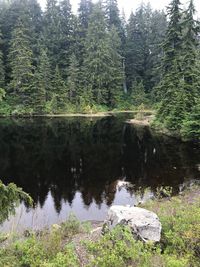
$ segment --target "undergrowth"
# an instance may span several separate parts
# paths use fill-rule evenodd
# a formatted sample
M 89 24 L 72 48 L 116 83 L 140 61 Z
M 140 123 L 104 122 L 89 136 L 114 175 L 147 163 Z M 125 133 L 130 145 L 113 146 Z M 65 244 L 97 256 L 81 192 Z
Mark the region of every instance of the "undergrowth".
M 130 229 L 126 227 L 118 226 L 113 230 L 93 241 L 83 240 L 82 244 L 85 249 L 88 263 L 83 266 L 92 267 L 124 267 L 128 266 L 137 267 L 199 267 L 200 251 L 200 198 L 199 188 L 192 191 L 184 193 L 184 195 L 165 199 L 159 199 L 151 201 L 142 206 L 157 213 L 162 225 L 162 238 L 159 244 L 148 243 L 148 244 L 133 239 Z M 75 217 L 71 216 L 67 222 L 60 225 L 53 225 L 51 229 L 33 233 L 28 232 L 27 237 L 22 237 L 12 240 L 2 240 L 0 251 L 0 267 L 71 267 L 82 266 L 75 247 L 74 236 L 81 233 L 90 233 L 90 225 L 78 222 Z

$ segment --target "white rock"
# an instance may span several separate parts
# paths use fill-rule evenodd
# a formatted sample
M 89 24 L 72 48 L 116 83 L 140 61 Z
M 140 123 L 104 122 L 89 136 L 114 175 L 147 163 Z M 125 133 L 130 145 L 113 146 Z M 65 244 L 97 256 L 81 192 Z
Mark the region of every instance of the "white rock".
M 119 224 L 126 225 L 128 225 L 131 229 L 133 233 L 133 235 L 142 240 L 145 242 L 149 241 L 158 242 L 160 241 L 161 235 L 161 228 L 162 230 L 161 224 L 157 215 L 154 213 L 145 209 L 140 208 L 136 207 L 114 206 L 113 206 L 109 209 L 107 218 L 105 224 L 108 228 L 110 230 Z

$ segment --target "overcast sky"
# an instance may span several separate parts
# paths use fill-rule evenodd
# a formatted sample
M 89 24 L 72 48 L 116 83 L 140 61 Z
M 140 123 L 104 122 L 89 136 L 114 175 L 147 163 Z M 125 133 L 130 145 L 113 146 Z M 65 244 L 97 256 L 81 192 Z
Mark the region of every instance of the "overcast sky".
M 120 10 L 124 9 L 127 18 L 132 10 L 134 11 L 142 1 L 142 0 L 118 0 L 118 2 Z M 145 3 L 150 2 L 152 7 L 155 9 L 162 9 L 166 7 L 171 1 L 172 0 L 143 0 Z M 74 12 L 76 12 L 78 5 L 78 3 L 81 1 L 79 0 L 71 0 L 71 3 L 73 7 Z M 199 15 L 200 13 L 200 0 L 194 0 L 196 8 L 198 12 Z M 47 0 L 38 0 L 43 8 L 45 7 L 46 1 Z M 181 2 L 184 4 L 186 4 L 190 1 L 188 0 L 183 0 Z M 94 2 L 97 0 L 93 0 Z

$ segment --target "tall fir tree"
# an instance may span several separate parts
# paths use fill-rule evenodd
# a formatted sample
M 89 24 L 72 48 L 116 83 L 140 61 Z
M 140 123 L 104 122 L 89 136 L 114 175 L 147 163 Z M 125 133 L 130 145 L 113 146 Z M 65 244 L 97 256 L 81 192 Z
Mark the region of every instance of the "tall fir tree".
M 30 43 L 28 35 L 28 29 L 24 25 L 23 20 L 19 18 L 15 27 L 12 34 L 12 38 L 10 44 L 9 56 L 9 60 L 11 71 L 11 80 L 9 86 L 10 90 L 12 93 L 16 101 L 16 104 L 20 104 L 24 107 L 30 107 L 32 103 L 32 89 L 33 73 L 34 69 L 33 64 L 33 54 Z
M 110 76 L 108 90 L 108 105 L 112 108 L 116 107 L 119 102 L 120 102 L 122 98 L 123 88 L 123 84 L 125 75 L 123 67 L 123 58 L 121 54 L 121 41 L 117 29 L 114 25 L 110 30 L 108 38 L 109 38 L 109 45 L 110 63 L 109 68 L 110 66 L 110 70 L 109 72 Z
M 67 89 L 66 84 L 62 78 L 61 72 L 58 65 L 56 65 L 56 66 L 52 81 L 52 91 L 51 100 L 53 104 L 52 105 L 52 111 L 56 113 L 61 112 L 63 112 L 68 102 L 68 93 Z
M 35 70 L 34 81 L 34 92 L 33 96 L 34 100 L 34 111 L 37 113 L 41 113 L 45 112 L 45 108 L 46 102 L 51 100 L 52 94 L 51 96 L 52 88 L 52 81 L 51 68 L 48 57 L 47 49 L 46 49 L 42 47 L 40 49 L 40 54 L 36 71 Z
M 184 12 L 183 25 L 184 28 L 183 33 L 183 57 L 182 70 L 184 82 L 185 96 L 186 107 L 186 111 L 190 111 L 193 106 L 194 106 L 196 97 L 199 96 L 200 90 L 200 74 L 198 58 L 198 49 L 199 43 L 198 39 L 199 29 L 197 21 L 196 22 L 194 18 L 195 12 L 195 8 L 193 2 L 193 0 L 190 0 L 189 6 L 187 10 Z
M 44 36 L 45 44 L 48 50 L 48 55 L 50 62 L 52 70 L 53 72 L 55 69 L 57 64 L 59 64 L 61 43 L 61 23 L 60 18 L 61 20 L 60 13 L 60 8 L 58 5 L 57 0 L 47 0 L 47 4 L 45 14 L 44 12 L 43 32 Z
M 100 3 L 96 4 L 90 17 L 87 35 L 85 45 L 86 53 L 84 63 L 84 67 L 86 86 L 88 93 L 92 91 L 95 101 L 99 104 L 105 104 L 108 96 L 108 89 L 107 91 L 109 76 L 109 68 L 110 56 L 108 50 L 108 38 L 105 18 Z
M 68 72 L 67 88 L 68 88 L 69 101 L 77 106 L 80 104 L 81 90 L 79 81 L 80 79 L 79 63 L 77 59 L 75 54 L 73 53 L 71 56 L 70 60 L 70 64 Z
M 79 6 L 78 11 L 78 15 L 82 31 L 83 31 L 82 33 L 84 36 L 86 32 L 88 27 L 89 21 L 90 16 L 92 11 L 92 7 L 93 5 L 91 0 L 81 0 Z
M 181 64 L 181 60 L 180 56 L 182 49 L 182 32 L 183 28 L 182 21 L 182 12 L 180 0 L 172 0 L 172 1 L 168 7 L 167 12 L 168 10 L 168 15 L 169 21 L 165 39 L 163 43 L 163 49 L 164 53 L 163 62 L 163 74 L 167 73 L 169 71 L 173 68 L 173 63 L 174 59 L 178 60 L 180 65 Z M 181 66 L 177 66 L 180 68 L 181 70 Z
M 91 0 L 81 0 L 79 5 L 78 12 L 78 20 L 74 19 L 74 26 L 76 26 L 75 30 L 76 32 L 74 38 L 74 39 L 76 43 L 76 51 L 73 52 L 75 52 L 79 62 L 79 65 L 82 66 L 83 64 L 84 59 L 86 51 L 85 50 L 85 45 L 84 45 L 87 33 L 89 21 L 90 16 L 92 12 L 92 9 L 93 5 Z
M 157 121 L 158 121 L 171 130 L 175 130 L 179 132 L 181 130 L 183 122 L 188 112 L 190 113 L 192 108 L 193 107 L 198 96 L 200 82 L 199 77 L 199 69 L 197 66 L 197 53 L 196 55 L 197 47 L 197 32 L 196 24 L 194 20 L 194 10 L 193 1 L 191 1 L 188 10 L 183 13 L 180 9 L 180 2 L 177 0 L 173 0 L 169 9 L 169 15 L 170 19 L 164 44 L 163 73 L 163 78 L 159 86 L 161 102 L 157 115 Z
M 172 0 L 169 6 L 168 11 L 169 21 L 165 39 L 163 44 L 163 48 L 164 54 L 162 64 L 163 64 L 162 75 L 162 79 L 158 87 L 159 97 L 161 101 L 159 109 L 157 113 L 157 121 L 162 124 L 167 128 L 174 130 L 180 129 L 182 121 L 184 117 L 183 88 L 184 84 L 182 74 L 182 14 L 179 0 Z M 176 117 L 178 110 L 180 111 L 178 117 Z
M 91 16 L 85 45 L 86 49 L 86 55 L 84 63 L 86 82 L 88 90 L 92 90 L 93 95 L 95 100 L 97 104 L 105 104 L 112 105 L 116 104 L 117 97 L 122 90 L 123 78 L 122 62 L 122 58 L 120 55 L 120 40 L 116 29 L 114 26 L 108 34 L 107 27 L 102 6 L 99 2 L 94 8 Z
M 126 36 L 125 35 L 125 28 L 123 27 L 122 20 L 121 21 L 118 5 L 117 0 L 105 0 L 104 2 L 105 14 L 107 21 L 107 23 L 110 30 L 114 25 L 116 27 L 118 34 L 121 40 L 121 47 L 122 51 L 123 51 L 125 43 Z
M 60 3 L 60 21 L 61 33 L 59 58 L 59 65 L 61 72 L 62 77 L 66 79 L 67 77 L 67 69 L 69 66 L 70 56 L 72 52 L 73 48 L 72 46 L 73 44 L 73 21 L 72 8 L 69 0 L 62 0 Z
M 1 31 L 0 34 L 0 87 L 1 89 L 5 89 L 5 68 L 4 64 L 3 49 L 3 41 Z
M 141 6 L 137 10 L 135 14 L 131 13 L 128 25 L 127 26 L 127 30 L 126 53 L 126 67 L 127 85 L 129 89 L 133 88 L 133 82 L 134 84 L 136 79 L 138 82 L 143 81 L 146 91 L 150 90 L 152 86 L 151 82 L 152 74 L 152 54 L 154 47 L 151 38 L 152 9 L 150 5 L 141 4 Z M 156 30 L 156 38 L 158 34 Z

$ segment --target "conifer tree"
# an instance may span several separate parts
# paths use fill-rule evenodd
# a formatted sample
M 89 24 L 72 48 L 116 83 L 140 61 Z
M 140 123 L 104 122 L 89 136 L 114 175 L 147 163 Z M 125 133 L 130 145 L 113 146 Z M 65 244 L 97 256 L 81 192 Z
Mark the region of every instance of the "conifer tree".
M 83 64 L 84 59 L 86 51 L 85 50 L 85 45 L 84 45 L 87 33 L 89 21 L 90 16 L 92 12 L 92 9 L 93 5 L 91 0 L 81 0 L 80 3 L 78 11 L 78 22 L 75 18 L 74 21 L 76 28 L 76 34 L 74 39 L 76 40 L 76 51 L 74 50 L 75 54 L 76 53 L 79 63 L 80 66 L 84 65 Z
M 52 79 L 50 63 L 47 54 L 48 54 L 46 49 L 42 48 L 41 47 L 38 65 L 34 76 L 34 110 L 37 112 L 42 113 L 46 110 L 45 109 L 46 102 L 51 100 L 52 94 L 51 96 L 52 90 L 52 83 L 51 79 Z
M 60 50 L 61 30 L 60 13 L 60 9 L 58 5 L 57 0 L 47 0 L 47 4 L 45 13 L 44 14 L 43 32 L 44 36 L 45 44 L 48 50 L 48 55 L 50 62 L 52 70 L 53 71 L 55 70 L 56 66 L 59 62 L 60 56 Z
M 192 112 L 187 113 L 185 119 L 184 119 L 181 131 L 182 137 L 187 140 L 193 140 L 200 141 L 200 98 L 199 96 L 196 100 L 196 102 L 191 111 Z
M 63 79 L 62 78 L 59 67 L 57 64 L 56 66 L 52 81 L 52 94 L 53 112 L 62 112 L 65 107 L 65 106 L 67 103 L 68 98 L 67 97 L 67 90 L 66 85 Z
M 169 21 L 168 27 L 166 33 L 166 35 L 163 46 L 164 55 L 163 60 L 163 70 L 162 79 L 160 83 L 158 88 L 159 94 L 161 101 L 159 109 L 157 113 L 157 121 L 162 124 L 166 127 L 170 129 L 175 130 L 180 129 L 182 121 L 184 117 L 184 95 L 183 90 L 184 86 L 182 74 L 182 15 L 180 7 L 180 0 L 172 0 L 172 1 L 168 9 Z M 179 109 L 180 112 L 177 118 L 176 114 Z
M 81 0 L 80 3 L 79 7 L 78 12 L 79 19 L 82 31 L 83 31 L 82 34 L 83 35 L 85 36 L 86 31 L 88 27 L 89 22 L 89 18 L 91 14 L 92 10 L 92 1 L 90 0 Z
M 33 64 L 33 55 L 30 44 L 28 36 L 28 29 L 24 25 L 22 19 L 19 18 L 16 26 L 12 34 L 12 38 L 10 44 L 9 59 L 11 71 L 11 81 L 9 87 L 18 103 L 16 104 L 20 104 L 26 107 L 30 107 L 32 100 L 32 89 L 33 73 L 34 69 Z
M 60 19 L 61 35 L 60 40 L 59 65 L 61 72 L 62 77 L 65 78 L 67 77 L 67 68 L 69 67 L 70 55 L 72 53 L 73 47 L 72 49 L 73 41 L 73 19 L 70 1 L 68 0 L 62 0 L 60 3 Z
M 131 13 L 128 25 L 127 26 L 127 30 L 126 53 L 126 65 L 127 85 L 129 89 L 133 88 L 133 83 L 137 80 L 138 82 L 143 80 L 144 85 L 146 90 L 149 90 L 151 86 L 149 83 L 151 74 L 149 72 L 151 67 L 150 63 L 151 59 L 151 53 L 150 46 L 152 50 L 152 45 L 150 42 L 151 23 L 152 15 L 152 11 L 150 5 L 146 6 L 142 4 L 138 9 L 135 14 Z
M 123 86 L 124 76 L 125 74 L 123 68 L 123 58 L 121 54 L 121 41 L 116 27 L 112 26 L 110 30 L 108 38 L 109 38 L 109 52 L 111 61 L 109 66 L 110 68 L 110 72 L 109 70 L 110 75 L 108 91 L 108 103 L 111 108 L 116 107 L 117 105 L 120 101 L 122 96 L 123 90 Z
M 178 0 L 173 0 L 169 10 L 170 20 L 164 45 L 163 74 L 163 78 L 159 86 L 161 102 L 157 115 L 157 120 L 162 123 L 166 127 L 173 130 L 180 131 L 186 114 L 191 112 L 191 107 L 194 106 L 196 97 L 198 97 L 199 84 L 199 72 L 196 61 L 197 55 L 196 53 L 197 49 L 197 33 L 193 16 L 194 14 L 194 10 L 193 1 L 191 1 L 188 9 L 185 14 L 182 14 L 179 7 L 180 3 Z
M 0 33 L 0 87 L 1 89 L 5 89 L 5 70 L 3 57 L 2 46 L 3 43 L 1 31 Z
M 198 37 L 198 27 L 197 23 L 194 18 L 195 10 L 193 2 L 193 0 L 190 0 L 189 6 L 187 10 L 185 11 L 184 15 L 183 24 L 184 28 L 183 35 L 183 61 L 182 68 L 184 83 L 185 94 L 186 110 L 190 112 L 191 108 L 194 106 L 196 97 L 198 96 L 200 85 L 200 72 L 198 62 L 198 44 L 199 46 Z
M 106 24 L 103 12 L 100 3 L 96 4 L 90 17 L 87 35 L 85 45 L 86 53 L 84 63 L 84 71 L 86 79 L 85 78 L 86 84 L 86 88 L 88 91 L 92 91 L 95 101 L 99 104 L 105 104 L 108 97 L 108 90 L 109 72 L 109 68 L 110 58 L 108 46 L 108 37 L 106 28 Z
M 179 61 L 179 65 L 181 61 L 180 54 L 182 50 L 182 28 L 183 30 L 182 23 L 182 11 L 180 7 L 181 3 L 180 4 L 180 0 L 172 0 L 168 8 L 168 13 L 169 21 L 165 39 L 163 45 L 164 54 L 163 61 L 163 72 L 164 74 L 171 70 L 172 67 L 173 69 L 173 63 L 175 59 Z M 181 65 L 177 67 L 181 69 Z
M 116 28 L 118 33 L 121 40 L 121 47 L 123 50 L 125 43 L 125 30 L 122 24 L 122 21 L 120 17 L 117 0 L 106 0 L 104 1 L 105 13 L 106 17 L 108 26 L 110 30 L 114 25 Z
M 79 64 L 75 54 L 73 53 L 71 56 L 70 61 L 70 65 L 68 71 L 68 76 L 67 85 L 69 97 L 69 101 L 77 106 L 80 104 L 80 97 L 81 95 L 79 82 L 80 78 Z

